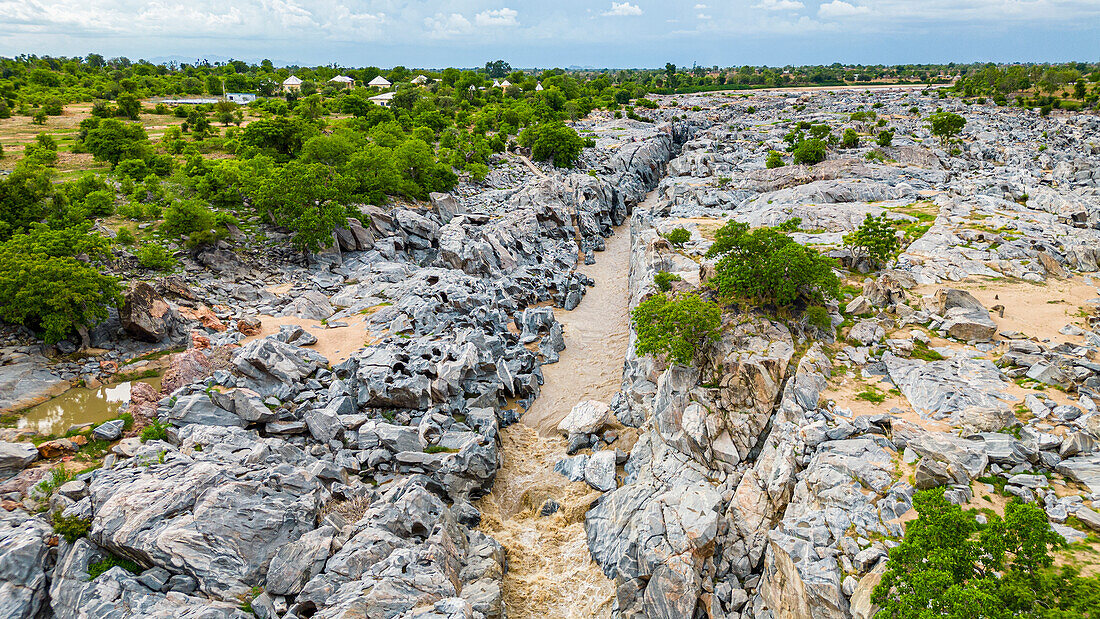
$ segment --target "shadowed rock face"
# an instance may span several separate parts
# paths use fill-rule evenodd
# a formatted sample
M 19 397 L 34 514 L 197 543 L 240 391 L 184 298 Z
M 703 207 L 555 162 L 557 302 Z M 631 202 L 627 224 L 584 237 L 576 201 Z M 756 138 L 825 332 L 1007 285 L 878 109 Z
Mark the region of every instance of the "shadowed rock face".
M 170 308 L 166 301 L 148 284 L 140 282 L 127 291 L 124 297 L 124 302 L 120 312 L 120 318 L 124 329 L 133 336 L 153 343 L 162 340 L 168 336 L 172 318 L 170 314 Z

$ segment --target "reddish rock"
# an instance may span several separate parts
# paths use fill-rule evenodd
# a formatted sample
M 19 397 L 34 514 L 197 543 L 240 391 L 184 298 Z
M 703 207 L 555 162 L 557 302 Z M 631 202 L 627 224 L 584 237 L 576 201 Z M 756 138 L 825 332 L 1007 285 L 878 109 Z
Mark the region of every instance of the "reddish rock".
M 51 459 L 73 454 L 77 451 L 77 446 L 72 440 L 63 438 L 41 443 L 38 447 L 39 456 L 44 459 Z
M 171 393 L 181 386 L 204 379 L 213 372 L 213 363 L 202 350 L 192 348 L 184 352 L 171 355 L 169 359 L 169 369 L 165 372 L 162 382 L 162 390 L 166 393 Z
M 211 344 L 209 338 L 204 335 L 201 331 L 195 330 L 190 333 L 190 348 L 200 350 L 206 350 L 210 348 Z
M 78 434 L 69 438 L 69 440 L 74 444 L 79 447 L 86 445 L 88 442 L 88 438 L 84 435 Z
M 259 335 L 261 332 L 261 321 L 257 318 L 252 319 L 240 319 L 237 323 L 237 330 L 245 336 L 250 336 Z
M 16 492 L 23 493 L 49 475 L 50 471 L 49 467 L 37 467 L 25 469 L 15 476 L 0 485 L 0 495 Z
M 155 405 L 161 397 L 159 392 L 151 385 L 147 383 L 136 382 L 131 384 L 130 399 L 131 406 L 139 406 L 147 404 L 151 404 Z
M 8 500 L 4 500 L 0 502 L 0 507 L 9 512 L 13 511 L 21 505 L 14 501 Z

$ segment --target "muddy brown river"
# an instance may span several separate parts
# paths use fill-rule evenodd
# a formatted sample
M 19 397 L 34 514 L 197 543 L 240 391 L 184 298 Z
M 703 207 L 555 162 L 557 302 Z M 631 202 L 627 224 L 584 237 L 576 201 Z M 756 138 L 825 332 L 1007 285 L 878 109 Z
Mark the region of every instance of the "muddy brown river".
M 479 501 L 483 516 L 482 529 L 500 541 L 508 551 L 508 569 L 503 581 L 505 601 L 510 619 L 610 617 L 615 588 L 591 559 L 586 542 L 584 514 L 600 494 L 582 482 L 571 483 L 552 469 L 555 463 L 566 455 L 566 441 L 556 433 L 556 426 L 577 402 L 591 398 L 608 403 L 619 388 L 628 338 L 628 283 L 630 248 L 629 224 L 624 224 L 606 243 L 606 250 L 596 254 L 597 263 L 580 269 L 596 281 L 574 311 L 554 310 L 563 327 L 566 346 L 558 363 L 542 367 L 545 381 L 538 398 L 519 423 L 502 431 L 503 466 L 497 475 L 492 493 Z M 550 498 L 562 507 L 551 516 L 540 516 L 540 507 Z

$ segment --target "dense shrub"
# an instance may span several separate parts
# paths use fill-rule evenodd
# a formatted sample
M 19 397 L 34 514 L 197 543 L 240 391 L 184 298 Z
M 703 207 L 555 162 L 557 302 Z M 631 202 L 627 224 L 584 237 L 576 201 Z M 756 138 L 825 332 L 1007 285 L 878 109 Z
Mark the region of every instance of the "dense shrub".
M 145 268 L 166 272 L 172 270 L 178 263 L 172 256 L 170 252 L 161 245 L 156 243 L 147 243 L 139 248 L 136 253 L 136 257 L 140 265 Z
M 781 153 L 772 149 L 768 154 L 765 161 L 766 168 L 771 169 L 785 166 L 785 164 Z
M 845 130 L 841 139 L 841 147 L 846 148 L 853 148 L 858 147 L 860 141 L 859 136 L 854 129 L 849 128 Z
M 721 317 L 721 309 L 716 303 L 702 299 L 694 294 L 685 294 L 670 298 L 662 292 L 637 305 L 631 312 L 637 335 L 635 350 L 637 354 L 665 355 L 671 363 L 690 364 L 697 350 L 708 341 L 717 340 Z
M 745 297 L 761 302 L 773 303 L 782 306 L 792 304 L 801 298 L 819 305 L 827 297 L 839 297 L 839 280 L 833 271 L 834 261 L 796 242 L 783 232 L 774 228 L 761 228 L 750 231 L 747 224 L 731 221 L 716 232 L 715 240 L 707 255 L 720 257 L 711 284 L 725 297 Z
M 573 129 L 560 123 L 544 123 L 524 130 L 519 137 L 519 143 L 523 146 L 531 148 L 533 159 L 537 161 L 551 161 L 556 167 L 573 167 L 579 157 L 584 142 Z
M 885 130 L 878 134 L 876 141 L 877 145 L 881 147 L 887 147 L 891 146 L 894 133 L 893 131 Z
M 86 535 L 91 527 L 91 521 L 74 516 L 65 516 L 60 513 L 54 513 L 51 517 L 52 526 L 54 531 L 68 542 L 73 543 L 78 539 Z
M 115 238 L 116 242 L 122 245 L 129 246 L 133 245 L 136 240 L 134 234 L 129 228 L 121 227 L 118 231 Z
M 827 149 L 825 143 L 818 139 L 809 139 L 799 142 L 792 151 L 794 164 L 802 164 L 813 165 L 825 160 L 827 153 Z
M 43 224 L 34 224 L 28 233 L 14 235 L 0 246 L 0 319 L 42 329 L 47 343 L 54 343 L 66 337 L 74 330 L 85 330 L 108 317 L 107 307 L 119 304 L 121 293 L 117 279 L 101 272 L 93 261 L 109 257 L 109 243 L 105 238 L 89 232 L 87 223 L 56 231 Z M 82 254 L 88 257 L 93 263 L 75 257 Z
M 143 428 L 140 437 L 142 443 L 152 440 L 167 440 L 168 436 L 168 425 L 154 419 L 150 424 Z
M 89 580 L 93 580 L 113 567 L 120 567 L 132 573 L 139 574 L 144 570 L 141 566 L 127 559 L 117 557 L 113 555 L 108 555 L 98 561 L 92 561 L 88 563 L 87 572 Z

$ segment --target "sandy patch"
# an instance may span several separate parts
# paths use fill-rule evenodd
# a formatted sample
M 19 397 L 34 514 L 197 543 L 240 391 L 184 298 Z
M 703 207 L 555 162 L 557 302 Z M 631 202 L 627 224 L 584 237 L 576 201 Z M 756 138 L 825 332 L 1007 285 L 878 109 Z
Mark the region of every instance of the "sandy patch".
M 261 330 L 259 334 L 244 338 L 243 343 L 278 333 L 282 325 L 299 325 L 318 339 L 317 343 L 306 347 L 323 355 L 334 365 L 343 361 L 362 348 L 377 341 L 370 333 L 367 327 L 368 314 L 357 314 L 334 322 L 345 322 L 348 326 L 329 328 L 317 321 L 288 316 L 277 317 L 262 315 L 258 317 L 261 322 Z
M 1004 280 L 985 278 L 974 278 L 957 282 L 944 282 L 940 284 L 919 286 L 913 290 L 917 295 L 932 294 L 942 288 L 956 288 L 968 291 L 987 308 L 1002 304 L 1006 308 L 1003 317 L 996 312 L 990 312 L 1000 331 L 1016 331 L 1044 341 L 1083 343 L 1083 337 L 1062 335 L 1059 330 L 1068 324 L 1084 327 L 1084 318 L 1079 314 L 1083 307 L 1089 314 L 1094 306 L 1085 303 L 1099 296 L 1095 286 L 1086 282 L 1082 276 L 1069 279 L 1048 278 L 1045 282 L 1034 283 L 1023 280 Z

